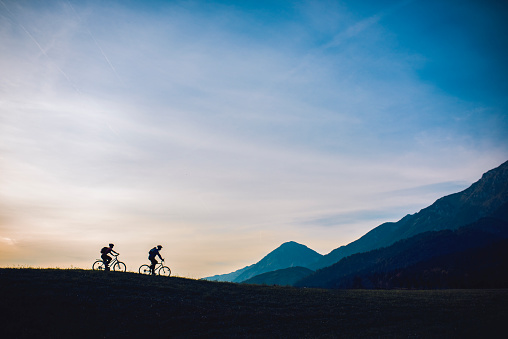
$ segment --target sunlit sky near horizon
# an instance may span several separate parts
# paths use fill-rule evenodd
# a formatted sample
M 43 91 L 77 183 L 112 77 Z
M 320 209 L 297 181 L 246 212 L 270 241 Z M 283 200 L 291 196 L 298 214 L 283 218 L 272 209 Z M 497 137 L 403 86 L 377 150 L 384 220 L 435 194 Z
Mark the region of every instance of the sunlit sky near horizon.
M 147 261 L 147 251 L 157 243 L 165 246 L 161 253 L 176 275 L 197 278 L 230 272 L 254 263 L 285 241 L 297 241 L 323 254 L 355 240 L 385 221 L 396 221 L 427 206 L 440 197 L 463 190 L 489 170 L 508 160 L 507 6 L 498 1 L 352 1 L 56 1 L 0 0 L 0 266 L 71 267 L 89 268 L 102 247 L 112 242 L 131 272 Z

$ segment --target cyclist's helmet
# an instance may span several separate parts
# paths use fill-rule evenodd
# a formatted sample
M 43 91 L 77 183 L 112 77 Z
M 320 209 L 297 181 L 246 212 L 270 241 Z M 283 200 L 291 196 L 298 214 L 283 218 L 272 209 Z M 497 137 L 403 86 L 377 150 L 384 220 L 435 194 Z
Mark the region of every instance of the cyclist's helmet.
M 114 244 L 110 243 L 109 246 L 110 247 L 112 247 L 110 248 L 114 247 Z
M 157 247 L 159 250 L 163 248 L 161 245 L 157 245 Z

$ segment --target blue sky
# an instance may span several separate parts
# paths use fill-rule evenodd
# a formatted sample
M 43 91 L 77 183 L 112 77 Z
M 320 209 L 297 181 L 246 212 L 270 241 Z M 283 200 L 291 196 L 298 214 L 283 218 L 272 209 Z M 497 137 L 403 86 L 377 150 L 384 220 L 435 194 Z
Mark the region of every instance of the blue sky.
M 28 265 L 46 267 L 89 267 L 103 245 L 113 241 L 131 271 L 144 262 L 148 249 L 160 242 L 174 274 L 196 278 L 229 272 L 255 262 L 285 241 L 296 240 L 323 254 L 351 242 L 385 221 L 395 221 L 432 203 L 439 197 L 460 191 L 508 158 L 506 5 L 486 1 L 69 1 L 0 1 L 0 266 Z

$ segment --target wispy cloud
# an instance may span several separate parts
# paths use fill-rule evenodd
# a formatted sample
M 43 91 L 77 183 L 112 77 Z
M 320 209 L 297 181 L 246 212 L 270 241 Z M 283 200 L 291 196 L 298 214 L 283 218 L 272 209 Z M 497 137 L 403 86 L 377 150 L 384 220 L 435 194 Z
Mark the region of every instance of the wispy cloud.
M 375 222 L 380 220 L 393 221 L 394 215 L 393 211 L 381 210 L 362 210 L 360 211 L 349 211 L 345 213 L 336 215 L 332 215 L 324 217 L 314 219 L 306 221 L 305 224 L 315 226 L 335 227 L 339 227 L 344 225 L 348 225 L 360 222 Z M 395 217 L 400 217 L 399 215 L 395 215 Z
M 112 63 L 104 51 L 86 23 L 84 23 L 85 27 L 86 30 L 100 52 L 111 69 L 118 79 L 119 80 L 121 81 L 121 79 Z M 77 13 L 74 7 L 70 1 L 67 1 L 68 6 L 71 8 L 74 14 L 80 23 L 82 20 L 78 12 Z
M 6 11 L 15 23 L 16 22 L 23 31 L 37 47 L 44 57 L 50 61 L 53 67 L 55 67 L 58 71 L 74 89 L 75 91 L 79 93 L 79 90 L 71 80 L 67 73 L 56 63 L 52 61 L 50 55 L 49 57 L 46 51 L 41 45 L 38 40 L 34 37 L 20 21 L 16 16 L 16 15 L 11 12 L 6 4 L 3 1 L 2 4 Z

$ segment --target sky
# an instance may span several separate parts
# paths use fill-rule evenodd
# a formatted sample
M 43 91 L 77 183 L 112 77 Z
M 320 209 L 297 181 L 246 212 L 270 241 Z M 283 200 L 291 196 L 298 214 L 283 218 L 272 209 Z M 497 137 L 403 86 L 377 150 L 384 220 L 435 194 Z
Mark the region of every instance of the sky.
M 409 1 L 191 1 L 0 0 L 0 267 L 31 267 L 90 268 L 102 247 L 112 242 L 130 272 L 147 262 L 147 251 L 158 243 L 174 275 L 195 278 L 227 273 L 254 263 L 286 241 L 296 241 L 324 254 L 353 241 L 384 222 L 396 221 L 432 204 L 437 198 L 466 189 L 485 172 L 508 160 L 508 41 L 507 6 L 498 1 L 419 0 Z

